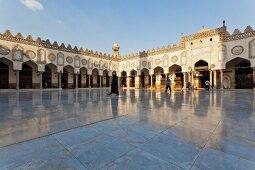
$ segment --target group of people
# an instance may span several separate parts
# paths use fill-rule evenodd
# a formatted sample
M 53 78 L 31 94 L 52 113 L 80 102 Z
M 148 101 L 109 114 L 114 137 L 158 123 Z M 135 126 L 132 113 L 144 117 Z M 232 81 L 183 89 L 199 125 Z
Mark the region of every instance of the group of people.
M 107 95 L 116 94 L 117 96 L 119 95 L 118 84 L 118 79 L 116 74 L 113 74 L 112 79 L 111 86 L 111 90 L 109 94 Z M 170 93 L 171 93 L 171 87 L 172 83 L 170 79 L 168 78 L 170 77 L 167 77 L 166 82 L 165 92 L 167 93 L 169 89 Z M 205 88 L 208 92 L 209 91 L 210 85 L 210 84 L 209 80 L 206 80 L 205 83 Z M 188 83 L 187 87 L 188 89 L 190 85 L 191 87 L 190 83 Z

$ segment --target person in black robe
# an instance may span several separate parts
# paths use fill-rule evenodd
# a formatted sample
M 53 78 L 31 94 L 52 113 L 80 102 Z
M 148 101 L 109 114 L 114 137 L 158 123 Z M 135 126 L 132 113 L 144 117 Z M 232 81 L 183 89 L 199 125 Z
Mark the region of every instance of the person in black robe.
M 113 75 L 111 85 L 111 92 L 107 95 L 111 95 L 113 93 L 117 95 L 119 95 L 118 84 L 118 79 L 116 75 L 114 73 Z

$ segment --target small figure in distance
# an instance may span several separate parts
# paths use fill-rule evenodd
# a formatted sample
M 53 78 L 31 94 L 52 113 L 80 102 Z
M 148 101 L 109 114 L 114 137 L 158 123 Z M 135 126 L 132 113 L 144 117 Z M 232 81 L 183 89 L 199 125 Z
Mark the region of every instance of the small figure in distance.
M 107 95 L 111 95 L 113 93 L 117 95 L 118 96 L 119 95 L 118 86 L 118 80 L 116 74 L 117 73 L 113 73 L 111 85 L 111 92 Z
M 205 87 L 208 92 L 209 90 L 210 84 L 209 80 L 206 80 L 205 83 Z
M 168 76 L 166 82 L 166 87 L 165 92 L 167 93 L 168 88 L 169 89 L 171 94 L 171 81 Z

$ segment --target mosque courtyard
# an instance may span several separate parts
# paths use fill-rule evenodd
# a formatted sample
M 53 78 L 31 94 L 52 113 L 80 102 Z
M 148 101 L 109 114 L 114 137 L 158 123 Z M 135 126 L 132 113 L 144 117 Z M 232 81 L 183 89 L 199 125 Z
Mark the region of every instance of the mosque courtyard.
M 27 90 L 0 92 L 0 169 L 106 169 L 216 169 L 246 169 L 255 169 L 255 90 L 215 90 L 211 91 L 197 90 L 173 91 L 171 95 L 159 90 L 120 90 L 120 96 L 108 96 L 108 89 L 80 89 L 76 90 Z

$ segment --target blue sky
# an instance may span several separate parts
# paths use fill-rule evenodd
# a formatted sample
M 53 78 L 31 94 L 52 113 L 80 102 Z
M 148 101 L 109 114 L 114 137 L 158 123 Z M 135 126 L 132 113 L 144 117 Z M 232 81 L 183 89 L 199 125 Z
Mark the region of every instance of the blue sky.
M 111 53 L 111 47 L 113 43 L 118 42 L 121 48 L 121 54 L 127 54 L 163 46 L 179 42 L 180 34 L 183 33 L 187 35 L 194 33 L 200 30 L 202 26 L 209 28 L 216 28 L 222 26 L 222 20 L 225 20 L 231 34 L 236 27 L 243 31 L 247 25 L 251 25 L 255 30 L 255 0 L 0 0 L 0 32 L 4 32 L 6 29 L 10 29 L 14 35 L 19 32 L 26 36 L 30 34 L 35 38 L 39 36 L 43 39 L 50 39 L 51 42 L 56 41 L 75 46 Z

